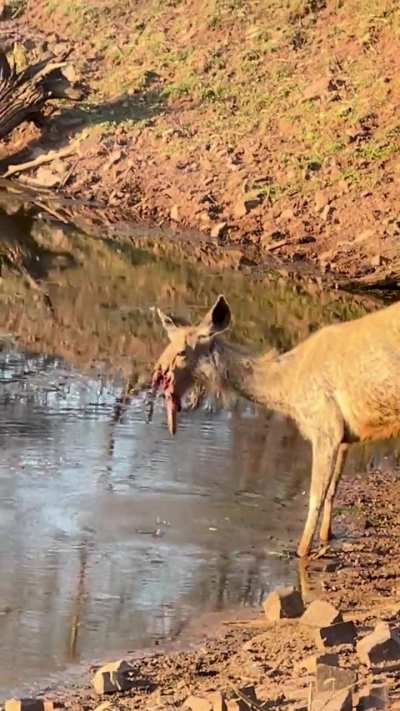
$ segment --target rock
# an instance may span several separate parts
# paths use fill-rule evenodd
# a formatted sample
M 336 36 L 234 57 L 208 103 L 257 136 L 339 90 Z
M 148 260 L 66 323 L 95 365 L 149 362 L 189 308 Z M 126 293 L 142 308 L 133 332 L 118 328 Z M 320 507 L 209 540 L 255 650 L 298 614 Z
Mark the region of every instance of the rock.
M 217 691 L 209 694 L 208 693 L 206 698 L 211 702 L 213 711 L 227 711 L 226 703 L 223 694 L 219 691 Z
M 336 665 L 323 663 L 317 664 L 316 671 L 316 689 L 318 693 L 322 692 L 335 691 L 354 686 L 357 680 L 356 674 L 353 670 L 342 668 Z
M 389 624 L 380 621 L 376 626 L 374 631 L 360 640 L 357 644 L 357 650 L 358 656 L 361 662 L 368 666 L 385 662 L 391 662 L 400 660 L 400 636 L 393 630 L 391 630 Z
M 41 166 L 38 170 L 36 174 L 36 181 L 41 185 L 45 187 L 50 187 L 48 188 L 54 187 L 59 184 L 61 177 L 59 173 L 55 171 L 50 168 L 48 168 Z
M 371 266 L 378 267 L 381 265 L 381 257 L 378 253 L 370 257 L 370 262 Z
M 190 711 L 213 711 L 213 706 L 212 701 L 208 699 L 203 697 L 199 697 L 192 695 L 186 699 L 183 705 L 183 709 L 190 709 Z
M 214 225 L 213 226 L 210 233 L 211 237 L 216 239 L 222 236 L 226 232 L 227 228 L 227 223 L 225 222 L 221 222 Z
M 131 680 L 126 675 L 133 670 L 132 666 L 124 660 L 119 660 L 107 664 L 98 669 L 92 680 L 92 684 L 96 692 L 100 695 L 108 693 L 113 693 L 130 689 L 132 685 Z
M 324 191 L 320 190 L 315 193 L 315 210 L 318 212 L 322 211 L 329 203 L 329 197 Z
M 45 711 L 45 706 L 43 700 L 37 699 L 24 698 L 22 699 L 13 698 L 5 701 L 5 711 Z M 51 701 L 46 703 L 52 703 Z
M 113 706 L 112 702 L 108 701 L 105 701 L 95 708 L 94 711 L 112 711 L 113 707 Z
M 313 700 L 312 705 L 312 711 L 352 711 L 352 692 L 348 689 L 344 689 L 338 692 L 327 692 L 322 694 L 318 694 Z
M 263 606 L 266 617 L 269 622 L 276 622 L 283 618 L 296 618 L 301 616 L 304 611 L 304 604 L 300 592 L 292 587 L 287 587 L 285 588 L 280 588 L 270 593 L 263 603 Z
M 170 218 L 174 221 L 178 222 L 180 221 L 179 206 L 177 205 L 173 205 L 170 211 Z
M 253 209 L 260 205 L 261 202 L 259 198 L 255 198 L 251 199 L 242 199 L 237 202 L 234 207 L 233 213 L 236 218 L 239 218 L 244 216 Z
M 389 709 L 389 699 L 387 686 L 383 684 L 370 684 L 359 691 L 359 701 L 357 707 L 358 711 L 368 711 L 374 709 Z
M 77 82 L 79 78 L 75 69 L 71 64 L 69 64 L 64 67 L 61 69 L 63 75 L 69 82 L 73 83 Z
M 312 602 L 301 617 L 301 623 L 307 625 L 315 627 L 326 627 L 342 621 L 342 615 L 332 604 L 324 600 L 318 599 Z
M 242 695 L 243 693 L 243 698 L 239 698 L 227 700 L 226 705 L 226 711 L 248 711 L 251 706 L 251 702 L 257 704 L 257 698 L 254 686 L 249 686 L 238 689 Z M 212 710 L 216 711 L 216 709 Z
M 325 221 L 328 221 L 330 217 L 334 214 L 335 210 L 335 208 L 331 205 L 326 205 L 321 212 L 321 219 Z
M 327 654 L 313 655 L 309 656 L 297 663 L 296 668 L 298 670 L 305 669 L 311 674 L 315 674 L 319 664 L 334 666 L 338 666 L 338 655 L 333 653 L 325 653 Z
M 353 622 L 339 622 L 339 623 L 319 628 L 316 633 L 316 644 L 321 649 L 326 649 L 324 648 L 344 644 L 353 644 L 357 632 Z

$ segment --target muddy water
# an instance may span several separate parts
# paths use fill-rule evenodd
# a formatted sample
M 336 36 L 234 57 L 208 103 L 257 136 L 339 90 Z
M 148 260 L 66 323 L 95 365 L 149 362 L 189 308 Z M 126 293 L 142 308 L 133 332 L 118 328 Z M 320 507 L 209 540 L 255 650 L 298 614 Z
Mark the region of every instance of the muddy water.
M 115 422 L 115 407 L 125 381 L 144 382 L 163 340 L 154 316 L 155 304 L 189 319 L 205 309 L 221 290 L 230 299 L 235 316 L 234 339 L 260 347 L 289 347 L 324 322 L 357 316 L 371 306 L 354 297 L 286 283 L 273 275 L 248 275 L 234 269 L 218 269 L 207 252 L 169 250 L 164 242 L 123 239 L 93 239 L 70 226 L 50 221 L 25 204 L 6 203 L 0 215 L 2 278 L 0 282 L 0 331 L 5 339 L 0 355 L 0 603 L 0 696 L 27 691 L 54 680 L 79 662 L 107 657 L 176 637 L 189 619 L 200 612 L 238 606 L 257 606 L 269 588 L 295 580 L 295 567 L 282 552 L 292 549 L 304 520 L 309 464 L 309 450 L 288 421 L 278 416 L 260 412 L 242 403 L 233 412 L 214 412 L 205 408 L 181 418 L 177 439 L 168 438 L 162 410 L 157 407 L 151 426 L 144 422 L 142 394 L 135 395 L 122 420 Z

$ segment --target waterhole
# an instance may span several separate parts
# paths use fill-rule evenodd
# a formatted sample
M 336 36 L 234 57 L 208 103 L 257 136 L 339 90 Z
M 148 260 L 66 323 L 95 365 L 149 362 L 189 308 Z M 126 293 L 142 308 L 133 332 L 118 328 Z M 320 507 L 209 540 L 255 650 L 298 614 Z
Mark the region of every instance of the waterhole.
M 230 301 L 235 321 L 231 338 L 257 348 L 288 348 L 324 323 L 360 315 L 372 306 L 357 297 L 285 281 L 281 276 L 221 267 L 194 245 L 184 248 L 176 243 L 169 249 L 165 236 L 134 238 L 125 231 L 123 238 L 85 234 L 72 224 L 48 219 L 24 201 L 2 195 L 0 219 L 2 276 L 0 282 L 0 630 L 0 696 L 25 693 L 53 682 L 76 665 L 151 646 L 176 637 L 195 614 L 227 608 L 258 606 L 269 589 L 296 581 L 296 568 L 285 552 L 293 549 L 303 524 L 307 499 L 310 456 L 308 448 L 289 421 L 276 414 L 262 412 L 243 402 L 225 413 L 206 406 L 191 414 L 182 413 L 177 438 L 168 436 L 163 409 L 157 403 L 152 423 L 145 423 L 143 385 L 164 342 L 154 311 L 155 306 L 189 319 L 200 317 L 221 291 Z M 135 393 L 121 418 L 116 416 L 119 399 L 128 381 L 135 385 Z

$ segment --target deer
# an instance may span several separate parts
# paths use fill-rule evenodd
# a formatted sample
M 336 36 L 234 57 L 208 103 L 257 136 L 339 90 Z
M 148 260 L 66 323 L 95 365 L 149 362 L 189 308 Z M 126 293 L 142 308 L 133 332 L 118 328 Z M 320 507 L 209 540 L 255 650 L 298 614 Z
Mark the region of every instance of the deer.
M 400 303 L 396 303 L 353 320 L 331 324 L 320 328 L 289 351 L 282 353 L 272 350 L 257 354 L 227 340 L 224 335 L 231 322 L 231 310 L 224 296 L 220 295 L 206 315 L 195 325 L 181 325 L 158 308 L 157 313 L 170 341 L 154 366 L 152 381 L 153 396 L 160 392 L 164 397 L 169 431 L 174 435 L 177 429 L 177 416 L 187 395 L 194 392 L 191 405 L 195 407 L 206 393 L 212 393 L 225 403 L 230 396 L 240 396 L 267 409 L 280 412 L 292 419 L 312 447 L 312 467 L 307 517 L 296 553 L 302 559 L 309 557 L 320 517 L 321 521 L 319 535 L 321 543 L 326 546 L 332 536 L 332 507 L 349 448 L 353 442 L 385 439 L 400 435 Z

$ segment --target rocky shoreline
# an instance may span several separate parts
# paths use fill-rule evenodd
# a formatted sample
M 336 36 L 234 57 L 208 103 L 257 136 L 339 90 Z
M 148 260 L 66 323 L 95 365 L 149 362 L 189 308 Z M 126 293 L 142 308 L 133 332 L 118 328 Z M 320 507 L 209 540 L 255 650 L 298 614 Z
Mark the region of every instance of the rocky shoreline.
M 162 711 L 185 708 L 195 711 L 225 711 L 305 709 L 326 710 L 400 708 L 400 639 L 397 632 L 400 620 L 400 594 L 398 584 L 400 557 L 397 541 L 400 534 L 400 515 L 395 503 L 400 496 L 400 482 L 396 468 L 391 465 L 389 471 L 374 470 L 343 481 L 336 506 L 335 528 L 340 534 L 339 541 L 306 566 L 300 565 L 298 591 L 287 589 L 273 591 L 264 603 L 264 611 L 250 619 L 228 619 L 222 624 L 203 630 L 200 642 L 186 650 L 153 652 L 141 657 L 133 656 L 90 670 L 87 686 L 59 689 L 46 696 L 47 702 L 73 710 L 155 709 Z M 49 709 L 53 706 L 31 705 L 6 705 L 6 709 Z

